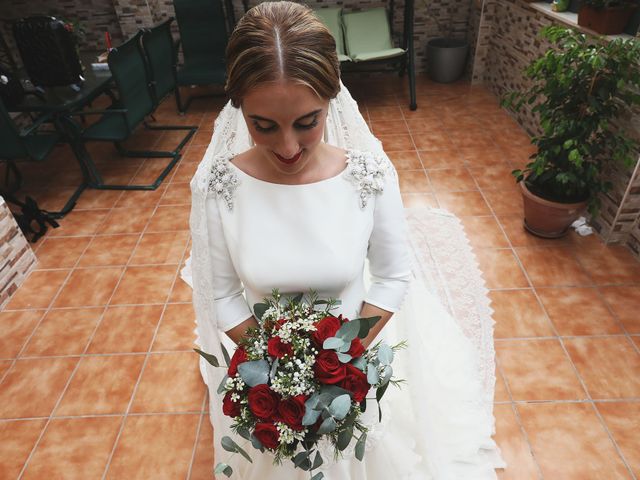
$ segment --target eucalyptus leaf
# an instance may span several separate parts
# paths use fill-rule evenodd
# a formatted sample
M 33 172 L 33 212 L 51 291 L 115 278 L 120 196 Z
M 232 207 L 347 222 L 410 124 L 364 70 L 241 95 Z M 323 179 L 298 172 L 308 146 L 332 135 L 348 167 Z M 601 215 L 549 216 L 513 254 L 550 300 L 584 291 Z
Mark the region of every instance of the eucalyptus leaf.
M 323 349 L 337 349 L 341 347 L 345 344 L 344 340 L 338 337 L 330 337 L 323 341 Z
M 319 393 L 315 393 L 305 401 L 305 408 L 308 409 L 313 409 L 317 406 L 319 401 L 320 395 Z
M 326 394 L 330 395 L 331 400 L 332 399 L 338 396 L 346 394 L 350 394 L 351 393 L 347 390 L 343 388 L 336 385 L 323 385 L 320 391 L 320 394 Z
M 335 419 L 340 420 L 344 419 L 349 412 L 351 405 L 351 399 L 350 395 L 342 395 L 335 398 L 331 403 L 329 407 L 329 412 Z
M 370 385 L 374 385 L 378 383 L 380 378 L 378 370 L 376 365 L 371 363 L 369 363 L 367 367 L 367 380 Z
M 307 450 L 299 453 L 294 456 L 292 460 L 295 466 L 302 469 L 306 471 L 311 468 L 311 462 L 309 458 L 312 453 L 312 450 Z
M 351 355 L 339 352 L 337 352 L 337 356 L 340 362 L 343 363 L 348 363 L 350 362 L 352 358 Z
M 312 470 L 319 468 L 323 463 L 323 459 L 322 456 L 319 451 L 316 451 L 315 457 L 312 466 Z
M 322 423 L 320 427 L 317 432 L 320 434 L 324 434 L 332 432 L 337 426 L 337 424 L 333 417 L 327 417 Z
M 232 453 L 239 453 L 246 459 L 252 464 L 252 458 L 247 454 L 245 450 L 238 445 L 234 440 L 227 436 L 223 436 L 221 440 L 221 444 L 224 449 Z
M 336 337 L 342 338 L 345 341 L 350 343 L 354 339 L 357 337 L 360 330 L 360 319 L 356 319 L 344 323 L 339 329 L 336 334 Z
M 218 463 L 214 471 L 216 473 L 214 474 L 219 474 L 223 473 L 225 476 L 229 477 L 232 475 L 233 471 L 232 467 L 224 463 Z
M 366 441 L 367 434 L 363 432 L 357 442 L 355 448 L 355 455 L 358 460 L 361 461 L 363 460 L 365 451 Z
M 295 296 L 292 300 L 293 303 L 298 303 L 302 300 L 303 296 L 303 293 L 299 293 L 295 295 Z
M 343 451 L 349 444 L 353 436 L 353 426 L 349 426 L 344 429 L 339 433 L 336 445 L 339 451 Z
M 387 389 L 389 385 L 389 383 L 387 383 L 381 386 L 376 389 L 376 399 L 379 403 L 380 402 Z
M 367 402 L 366 397 L 360 404 L 360 409 L 363 414 L 366 411 L 367 407 Z
M 227 368 L 229 365 L 230 367 L 231 361 L 228 350 L 226 349 L 225 345 L 221 342 L 220 344 L 223 356 L 225 360 Z
M 318 403 L 315 408 L 316 410 L 320 410 L 321 411 L 328 408 L 331 403 L 333 400 L 337 395 L 332 392 L 322 392 L 319 396 Z
M 355 359 L 351 362 L 352 365 L 362 371 L 366 368 L 366 360 L 364 356 L 362 356 Z
M 271 381 L 273 382 L 275 379 L 278 367 L 279 367 L 280 359 L 276 358 L 273 363 L 271 367 L 269 376 Z
M 201 355 L 208 363 L 215 367 L 220 367 L 219 361 L 218 361 L 217 357 L 211 354 L 206 353 L 198 349 L 194 349 L 197 353 Z
M 238 366 L 238 370 L 243 380 L 249 387 L 253 387 L 257 385 L 268 383 L 270 367 L 267 361 L 263 359 L 259 360 L 240 363 Z
M 320 410 L 316 410 L 307 407 L 305 410 L 305 413 L 302 420 L 302 424 L 303 426 L 307 426 L 312 425 L 316 423 L 321 413 L 321 411 Z
M 384 343 L 379 346 L 378 352 L 378 358 L 381 364 L 388 365 L 392 363 L 394 355 L 391 347 L 388 344 Z
M 385 365 L 381 380 L 382 385 L 383 384 L 388 384 L 388 383 L 391 378 L 393 374 L 393 369 L 391 365 Z
M 217 389 L 217 393 L 220 394 L 224 393 L 225 392 L 226 382 L 229 377 L 228 375 L 225 375 L 222 380 Z
M 324 478 L 324 474 L 321 472 L 318 473 L 314 475 L 314 476 L 309 479 L 311 480 L 323 480 Z
M 381 316 L 370 317 L 357 319 L 359 322 L 360 329 L 358 335 L 359 338 L 364 339 L 368 334 L 371 328 L 380 320 Z
M 247 440 L 250 440 L 251 434 L 248 428 L 244 426 L 241 426 L 237 428 L 237 433 L 243 438 Z
M 264 448 L 262 444 L 259 439 L 252 434 L 251 435 L 250 440 L 254 448 L 260 450 L 262 453 L 264 450 Z
M 269 305 L 264 303 L 257 303 L 255 304 L 254 305 L 254 316 L 260 321 L 261 321 L 264 314 L 269 307 Z

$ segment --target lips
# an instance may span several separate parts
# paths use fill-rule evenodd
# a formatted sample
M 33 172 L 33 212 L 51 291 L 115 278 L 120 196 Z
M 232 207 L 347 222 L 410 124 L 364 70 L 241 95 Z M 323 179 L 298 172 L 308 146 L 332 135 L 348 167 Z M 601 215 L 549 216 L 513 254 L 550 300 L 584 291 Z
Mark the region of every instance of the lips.
M 292 157 L 288 158 L 283 157 L 274 152 L 273 152 L 276 157 L 283 163 L 290 165 L 293 164 L 298 161 L 301 156 L 302 152 L 302 150 Z

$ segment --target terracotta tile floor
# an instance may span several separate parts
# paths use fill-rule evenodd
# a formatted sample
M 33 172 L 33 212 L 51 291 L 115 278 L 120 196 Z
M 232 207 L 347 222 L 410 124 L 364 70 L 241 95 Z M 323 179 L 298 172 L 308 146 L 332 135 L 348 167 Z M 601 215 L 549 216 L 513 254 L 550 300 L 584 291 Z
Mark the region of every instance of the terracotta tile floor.
M 212 479 L 211 429 L 206 412 L 206 395 L 191 347 L 193 324 L 189 289 L 177 276 L 188 251 L 189 181 L 210 140 L 213 119 L 223 104 L 220 99 L 195 101 L 185 118 L 177 115 L 171 98 L 157 112 L 158 121 L 198 124 L 200 129 L 163 185 L 155 192 L 85 191 L 74 211 L 34 247 L 40 263 L 0 316 L 0 479 Z M 535 238 L 523 231 L 521 199 L 509 172 L 532 152 L 527 137 L 486 89 L 465 84 L 437 85 L 420 78 L 418 111 L 408 111 L 405 90 L 395 78 L 355 85 L 364 117 L 383 141 L 398 170 L 406 205 L 445 207 L 461 217 L 486 278 L 495 311 L 498 370 L 496 409 L 497 438 L 510 468 L 498 474 L 502 480 L 640 479 L 640 265 L 624 247 L 606 247 L 595 237 L 570 237 L 552 241 Z M 78 179 L 77 166 L 68 149 L 60 147 L 51 161 L 37 168 L 25 166 L 26 187 L 44 207 L 55 210 Z M 118 158 L 111 146 L 93 145 L 89 148 L 107 177 L 115 181 L 139 181 L 162 169 L 163 159 L 127 160 Z M 169 145 L 176 138 L 143 132 L 132 141 L 137 146 Z

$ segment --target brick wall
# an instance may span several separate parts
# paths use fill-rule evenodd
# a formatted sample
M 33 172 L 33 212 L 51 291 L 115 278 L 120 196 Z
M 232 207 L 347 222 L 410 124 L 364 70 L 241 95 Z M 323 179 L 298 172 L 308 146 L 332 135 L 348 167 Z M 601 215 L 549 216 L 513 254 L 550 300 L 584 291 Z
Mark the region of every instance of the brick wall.
M 545 26 L 558 22 L 543 13 L 532 8 L 523 0 L 485 0 L 482 9 L 477 52 L 475 56 L 472 76 L 474 82 L 484 84 L 499 97 L 508 91 L 526 89 L 529 81 L 523 77 L 522 72 L 532 59 L 546 52 L 550 47 L 549 43 L 539 37 L 538 32 Z M 637 251 L 640 240 L 640 228 L 637 221 L 640 216 L 640 169 L 635 167 L 629 168 L 619 165 L 612 165 L 606 175 L 614 185 L 609 193 L 601 196 L 602 208 L 599 215 L 591 221 L 605 241 L 612 243 L 627 243 Z M 513 115 L 528 133 L 533 135 L 540 133 L 538 120 L 529 107 L 525 107 L 522 111 Z M 631 132 L 640 138 L 640 111 L 630 119 L 623 119 L 625 123 L 632 126 Z
M 2 197 L 0 195 L 0 311 L 7 304 L 10 298 L 24 281 L 27 276 L 36 264 L 37 260 L 29 244 L 18 227 L 11 212 Z

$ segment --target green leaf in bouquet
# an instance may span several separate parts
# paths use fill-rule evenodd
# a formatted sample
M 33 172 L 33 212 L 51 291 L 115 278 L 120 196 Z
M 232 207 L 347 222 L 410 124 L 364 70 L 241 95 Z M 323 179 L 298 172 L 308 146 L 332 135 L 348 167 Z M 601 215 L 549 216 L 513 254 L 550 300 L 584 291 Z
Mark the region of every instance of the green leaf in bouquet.
M 234 453 L 239 453 L 246 459 L 252 464 L 252 458 L 247 454 L 245 450 L 238 445 L 235 441 L 228 436 L 224 436 L 221 440 L 221 444 L 224 449 L 229 452 Z
M 312 425 L 316 423 L 321 413 L 321 411 L 319 410 L 315 410 L 312 408 L 307 407 L 305 402 L 305 413 L 302 420 L 302 425 L 305 426 Z
M 365 412 L 367 407 L 367 403 L 366 398 L 360 403 L 360 409 L 363 414 Z
M 320 300 L 315 300 L 313 303 L 313 305 L 329 305 L 331 302 L 327 300 L 319 299 Z
M 377 367 L 374 363 L 369 363 L 367 367 L 367 380 L 370 385 L 374 385 L 378 383 L 380 378 L 379 373 Z
M 329 412 L 335 419 L 340 420 L 344 419 L 347 415 L 351 407 L 351 399 L 350 395 L 346 394 L 337 397 L 332 401 L 329 407 Z
M 318 404 L 316 405 L 315 409 L 321 411 L 327 409 L 333 400 L 338 395 L 333 392 L 329 391 L 322 391 L 319 396 L 318 400 Z
M 378 352 L 378 356 L 377 354 L 379 360 L 382 365 L 389 365 L 392 363 L 394 355 L 391 347 L 388 344 L 384 343 L 379 346 Z
M 356 319 L 344 323 L 339 329 L 336 334 L 337 337 L 341 338 L 345 341 L 350 343 L 354 339 L 358 336 L 361 327 L 360 324 L 361 323 L 360 319 Z
M 326 349 L 332 349 L 336 350 L 340 348 L 344 346 L 345 342 L 342 338 L 336 337 L 330 337 L 323 341 L 323 348 Z
M 219 361 L 218 361 L 217 357 L 211 354 L 206 353 L 198 349 L 194 348 L 194 352 L 195 351 L 199 354 L 210 364 L 215 367 L 220 367 Z
M 298 303 L 302 300 L 303 296 L 303 293 L 297 293 L 294 298 L 291 300 L 292 302 L 297 304 Z
M 321 472 L 320 472 L 316 474 L 309 480 L 323 480 L 324 478 L 324 474 Z
M 275 379 L 276 373 L 279 366 L 280 359 L 276 358 L 271 367 L 269 375 L 271 381 L 273 382 Z
M 254 305 L 254 314 L 257 319 L 261 321 L 264 314 L 269 307 L 269 305 L 264 303 L 257 303 L 255 304 Z
M 248 428 L 244 426 L 239 426 L 236 431 L 241 437 L 247 440 L 250 440 L 251 436 L 251 434 Z
M 268 383 L 270 367 L 267 361 L 263 359 L 259 360 L 240 363 L 238 366 L 238 370 L 243 380 L 249 387 L 253 387 L 257 385 Z
M 321 454 L 319 453 L 321 452 L 316 451 L 316 453 L 311 469 L 313 470 L 319 468 L 323 463 L 323 459 Z
M 318 430 L 319 435 L 320 434 L 324 434 L 329 433 L 335 430 L 337 426 L 337 424 L 334 418 L 330 416 L 329 415 L 322 423 Z
M 220 394 L 224 393 L 227 379 L 229 378 L 228 375 L 225 375 L 219 385 L 217 389 L 217 393 Z
M 385 365 L 384 368 L 381 381 L 382 384 L 388 384 L 388 383 L 391 378 L 393 374 L 393 369 L 391 365 Z
M 366 360 L 364 356 L 363 356 L 356 358 L 351 364 L 355 367 L 363 371 L 366 367 Z
M 294 462 L 295 467 L 301 468 L 303 470 L 307 471 L 311 469 L 311 462 L 309 458 L 313 451 L 314 450 L 307 450 L 297 453 L 292 459 L 293 464 Z
M 222 473 L 228 477 L 232 476 L 233 470 L 230 465 L 228 465 L 224 463 L 218 463 L 214 471 L 215 474 L 220 474 Z
M 358 460 L 361 461 L 363 460 L 365 451 L 367 433 L 362 433 L 356 444 L 355 449 L 355 455 Z
M 387 389 L 389 385 L 389 383 L 388 382 L 383 385 L 377 388 L 376 391 L 376 399 L 379 403 L 380 402 Z
M 381 316 L 375 316 L 371 317 L 356 319 L 359 320 L 360 329 L 358 335 L 359 338 L 364 339 L 368 334 L 371 328 L 380 320 Z
M 253 447 L 256 449 L 261 450 L 259 451 L 264 452 L 264 448 L 262 444 L 259 439 L 252 434 L 251 433 L 250 440 L 251 442 Z
M 305 407 L 308 409 L 315 409 L 318 404 L 320 395 L 319 393 L 314 393 L 311 397 L 307 399 L 305 403 Z
M 225 360 L 227 368 L 229 365 L 230 367 L 231 362 L 229 354 L 226 348 L 222 342 L 220 344 L 223 356 Z
M 350 362 L 352 358 L 351 355 L 345 353 L 337 352 L 337 356 L 340 362 L 342 363 L 346 363 Z
M 343 451 L 349 444 L 353 436 L 353 426 L 351 425 L 345 428 L 340 432 L 338 436 L 336 445 L 339 451 Z

